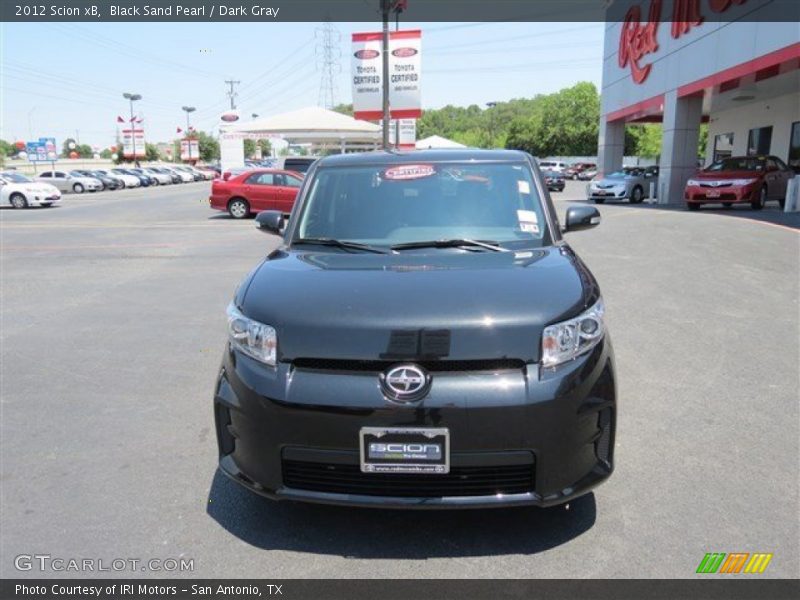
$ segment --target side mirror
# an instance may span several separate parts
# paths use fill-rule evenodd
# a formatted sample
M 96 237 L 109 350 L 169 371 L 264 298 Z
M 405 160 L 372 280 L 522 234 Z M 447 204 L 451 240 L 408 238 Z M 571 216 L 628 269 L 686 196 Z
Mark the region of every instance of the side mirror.
M 563 231 L 570 232 L 593 228 L 599 224 L 601 220 L 601 216 L 598 210 L 593 206 L 569 206 L 566 213 L 565 225 Z
M 282 235 L 283 219 L 283 214 L 281 211 L 269 210 L 258 213 L 255 219 L 256 227 L 261 231 L 278 235 Z

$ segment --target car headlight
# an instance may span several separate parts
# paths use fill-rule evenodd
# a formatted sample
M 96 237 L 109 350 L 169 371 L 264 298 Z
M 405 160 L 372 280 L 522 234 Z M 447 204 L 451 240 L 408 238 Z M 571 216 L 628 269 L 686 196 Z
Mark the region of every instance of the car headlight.
M 605 334 L 604 315 L 604 306 L 602 298 L 599 298 L 595 304 L 583 313 L 569 320 L 547 326 L 543 331 L 542 344 L 542 365 L 546 367 L 552 367 L 573 359 L 586 352 L 598 344 Z
M 227 309 L 229 341 L 233 346 L 252 358 L 270 366 L 276 366 L 277 336 L 275 329 L 270 326 L 245 317 L 236 307 L 232 301 Z
M 754 183 L 758 180 L 753 178 L 752 178 L 749 178 L 745 179 L 735 179 L 731 181 L 731 184 L 735 186 L 744 186 L 749 185 Z
M 700 181 L 693 179 L 689 179 L 686 185 L 689 186 L 701 186 Z

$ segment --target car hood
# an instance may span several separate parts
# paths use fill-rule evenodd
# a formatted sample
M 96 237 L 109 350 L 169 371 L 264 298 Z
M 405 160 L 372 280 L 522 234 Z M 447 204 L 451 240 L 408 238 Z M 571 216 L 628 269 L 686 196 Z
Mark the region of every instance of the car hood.
M 538 361 L 543 326 L 578 314 L 599 295 L 594 278 L 567 245 L 559 247 L 500 253 L 468 252 L 450 249 L 424 253 L 406 252 L 394 256 L 359 253 L 276 251 L 251 274 L 237 293 L 237 304 L 246 316 L 277 328 L 281 361 L 302 358 L 332 358 L 362 360 L 439 358 L 452 360 L 519 359 L 527 362 Z
M 637 178 L 631 176 L 624 177 L 618 177 L 610 178 L 606 177 L 592 180 L 592 184 L 613 185 L 623 185 L 628 182 L 632 181 Z
M 710 172 L 702 171 L 697 173 L 692 179 L 711 180 L 722 180 L 745 179 L 759 179 L 763 174 L 758 172 L 742 170 L 740 171 L 722 171 Z
M 49 194 L 60 195 L 60 191 L 53 185 L 37 181 L 32 183 L 19 183 L 9 184 L 10 191 L 20 191 L 24 193 L 43 194 Z

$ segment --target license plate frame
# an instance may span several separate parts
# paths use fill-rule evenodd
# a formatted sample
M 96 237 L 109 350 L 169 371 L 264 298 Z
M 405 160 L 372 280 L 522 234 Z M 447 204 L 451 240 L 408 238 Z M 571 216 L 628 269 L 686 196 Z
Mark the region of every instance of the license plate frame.
M 385 427 L 362 427 L 359 431 L 359 455 L 360 469 L 362 473 L 417 474 L 447 474 L 450 470 L 450 436 L 448 428 Z M 386 446 L 393 445 L 397 448 L 379 448 L 375 446 Z M 433 446 L 438 447 L 438 453 L 434 450 Z
M 709 198 L 718 198 L 721 196 L 721 192 L 718 190 L 707 190 L 706 193 L 706 197 Z

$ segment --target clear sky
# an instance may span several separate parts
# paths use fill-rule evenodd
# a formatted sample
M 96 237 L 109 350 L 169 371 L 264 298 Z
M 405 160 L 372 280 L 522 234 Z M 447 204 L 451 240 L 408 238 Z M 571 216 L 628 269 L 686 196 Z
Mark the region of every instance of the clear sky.
M 105 147 L 115 143 L 116 117 L 130 113 L 122 92 L 140 93 L 144 99 L 136 104 L 136 112 L 143 117 L 148 142 L 173 140 L 178 126 L 186 127 L 181 105 L 196 106 L 192 125 L 210 132 L 228 103 L 225 79 L 241 80 L 236 101 L 244 119 L 255 113 L 264 116 L 319 104 L 321 24 L 307 23 L 22 23 L 1 23 L 2 57 L 0 76 L 0 137 L 10 140 L 55 136 L 59 145 L 64 138 L 79 136 L 80 142 Z M 401 28 L 423 29 L 423 108 L 436 108 L 449 104 L 465 106 L 555 91 L 585 79 L 600 85 L 604 23 L 401 23 Z M 376 29 L 373 24 L 333 23 L 339 39 L 336 48 L 340 70 L 335 76 L 337 102 L 349 103 L 350 33 Z

